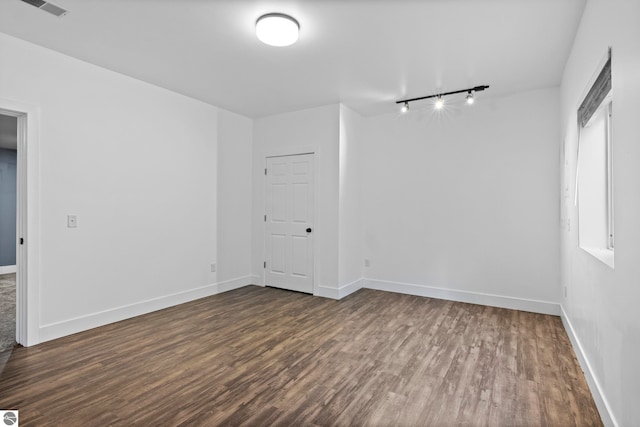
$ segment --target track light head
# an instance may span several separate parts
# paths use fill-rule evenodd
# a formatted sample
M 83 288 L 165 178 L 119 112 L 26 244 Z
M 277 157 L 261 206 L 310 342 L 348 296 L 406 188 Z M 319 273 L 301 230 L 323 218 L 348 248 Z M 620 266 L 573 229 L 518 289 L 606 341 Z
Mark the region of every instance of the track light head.
M 445 102 L 442 96 L 438 96 L 435 102 L 434 107 L 437 110 L 441 110 L 444 106 L 444 102 Z
M 468 105 L 472 105 L 474 102 L 474 95 L 472 91 L 468 91 L 468 93 L 466 97 L 466 102 Z
M 410 103 L 406 102 L 402 105 L 400 112 L 401 110 L 401 113 L 407 113 L 409 110 L 409 104 Z

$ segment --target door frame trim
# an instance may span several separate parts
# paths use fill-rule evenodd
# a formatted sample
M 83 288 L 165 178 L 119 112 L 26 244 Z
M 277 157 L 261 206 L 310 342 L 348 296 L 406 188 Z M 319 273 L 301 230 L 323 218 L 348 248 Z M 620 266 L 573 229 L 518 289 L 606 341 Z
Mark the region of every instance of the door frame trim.
M 302 146 L 298 147 L 282 147 L 265 150 L 261 153 L 262 161 L 262 171 L 267 167 L 267 158 L 282 157 L 310 154 L 314 154 L 314 170 L 313 174 L 314 184 L 314 232 L 322 229 L 321 221 L 318 214 L 319 181 L 318 176 L 320 160 L 320 151 L 318 147 L 308 146 Z M 313 255 L 312 259 L 313 265 L 313 295 L 318 295 L 318 239 L 314 235 L 313 244 Z M 267 187 L 267 182 L 266 175 L 262 174 L 262 198 L 261 215 L 265 215 Z M 261 220 L 262 256 L 262 260 L 266 259 L 266 223 Z M 266 272 L 263 267 L 261 274 L 261 285 L 266 287 Z
M 25 245 L 17 245 L 16 304 L 16 341 L 23 346 L 31 346 L 39 343 L 40 309 L 40 196 L 39 157 L 39 134 L 40 110 L 38 106 L 7 99 L 0 98 L 0 113 L 18 118 L 18 138 L 17 161 L 18 165 L 17 182 L 17 238 L 24 237 Z

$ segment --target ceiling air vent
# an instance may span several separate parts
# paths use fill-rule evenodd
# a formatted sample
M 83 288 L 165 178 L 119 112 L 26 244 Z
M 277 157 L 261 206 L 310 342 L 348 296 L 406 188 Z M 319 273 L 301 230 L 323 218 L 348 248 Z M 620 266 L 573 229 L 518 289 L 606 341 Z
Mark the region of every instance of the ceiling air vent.
M 68 13 L 68 11 L 58 6 L 46 1 L 40 0 L 20 0 L 26 3 L 45 11 L 58 17 L 62 17 Z

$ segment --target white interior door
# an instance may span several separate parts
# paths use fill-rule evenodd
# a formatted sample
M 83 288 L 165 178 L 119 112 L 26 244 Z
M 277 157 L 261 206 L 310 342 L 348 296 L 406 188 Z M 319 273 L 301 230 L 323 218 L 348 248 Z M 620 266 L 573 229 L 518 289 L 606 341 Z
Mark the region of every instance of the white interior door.
M 267 158 L 265 211 L 265 285 L 313 294 L 313 261 L 314 209 L 314 154 L 308 154 Z

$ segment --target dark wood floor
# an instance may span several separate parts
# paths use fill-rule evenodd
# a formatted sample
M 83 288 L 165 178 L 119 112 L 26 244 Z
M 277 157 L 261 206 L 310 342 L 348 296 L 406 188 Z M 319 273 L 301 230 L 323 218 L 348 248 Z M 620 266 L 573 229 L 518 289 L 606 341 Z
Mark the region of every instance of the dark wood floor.
M 21 425 L 128 425 L 152 426 L 171 425 L 302 425 L 370 426 L 407 425 L 585 426 L 602 424 L 561 322 L 558 317 L 362 289 L 341 302 L 274 289 L 251 286 L 200 300 L 28 348 L 15 348 L 0 377 L 0 409 L 19 409 Z

